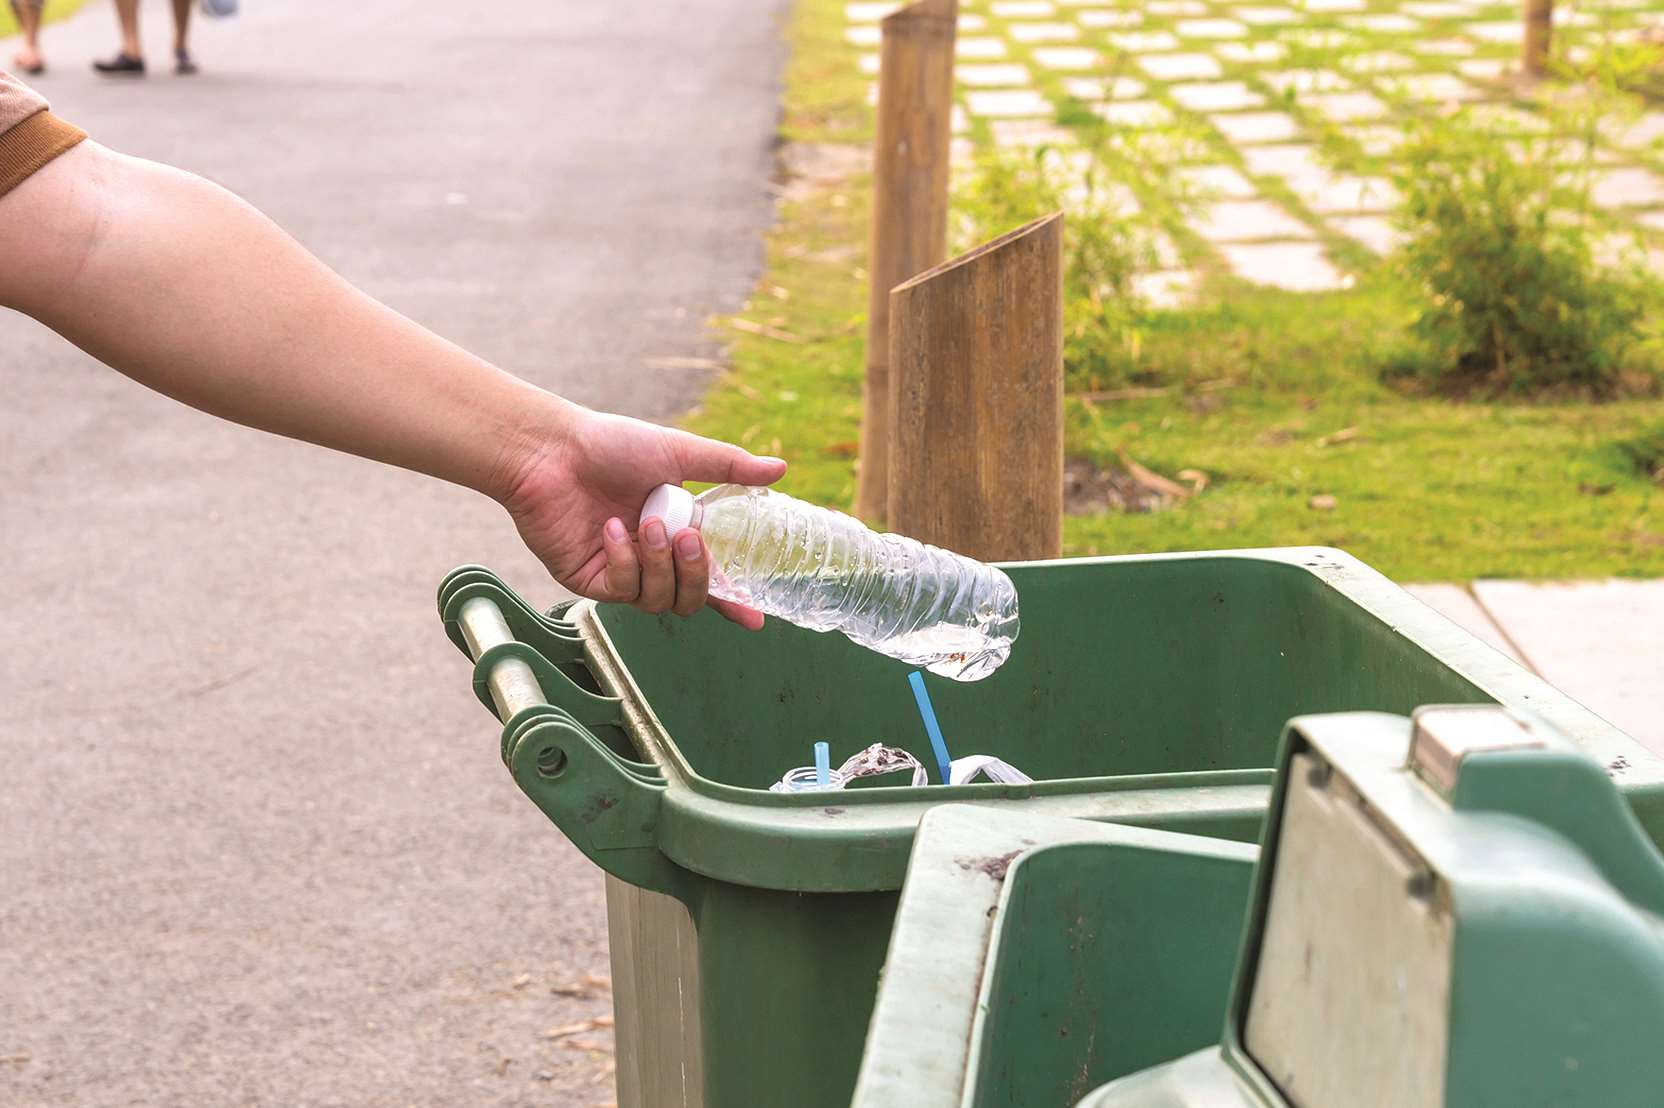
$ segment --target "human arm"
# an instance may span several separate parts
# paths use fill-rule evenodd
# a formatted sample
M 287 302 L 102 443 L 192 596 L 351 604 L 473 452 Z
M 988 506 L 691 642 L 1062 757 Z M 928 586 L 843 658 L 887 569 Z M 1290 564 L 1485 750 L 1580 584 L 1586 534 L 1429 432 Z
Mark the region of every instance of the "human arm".
M 785 463 L 674 430 L 581 408 L 487 364 L 354 289 L 251 207 L 201 178 L 84 142 L 60 156 L 0 198 L 0 303 L 28 313 L 125 375 L 188 404 L 237 422 L 440 477 L 491 496 L 507 508 L 528 545 L 560 582 L 579 594 L 690 614 L 707 601 L 708 555 L 699 543 L 688 558 L 672 552 L 660 525 L 644 527 L 638 543 L 626 533 L 648 492 L 659 483 L 699 480 L 768 484 L 783 474 Z M 757 612 L 718 603 L 724 613 L 750 627 L 761 623 Z

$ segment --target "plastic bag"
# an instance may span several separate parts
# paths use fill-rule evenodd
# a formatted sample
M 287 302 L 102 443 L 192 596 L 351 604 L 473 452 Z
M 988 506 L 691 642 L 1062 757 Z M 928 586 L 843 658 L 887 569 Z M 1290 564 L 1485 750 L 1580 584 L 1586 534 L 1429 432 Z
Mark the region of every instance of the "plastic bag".
M 875 743 L 845 761 L 841 767 L 831 771 L 828 785 L 818 785 L 814 767 L 798 767 L 788 771 L 770 790 L 775 792 L 834 791 L 843 789 L 849 781 L 862 777 L 875 776 L 911 769 L 911 785 L 916 787 L 928 784 L 927 772 L 922 764 L 906 750 Z M 1032 778 L 1001 759 L 984 755 L 971 755 L 949 762 L 949 785 L 971 784 L 980 773 L 994 783 L 1032 783 Z

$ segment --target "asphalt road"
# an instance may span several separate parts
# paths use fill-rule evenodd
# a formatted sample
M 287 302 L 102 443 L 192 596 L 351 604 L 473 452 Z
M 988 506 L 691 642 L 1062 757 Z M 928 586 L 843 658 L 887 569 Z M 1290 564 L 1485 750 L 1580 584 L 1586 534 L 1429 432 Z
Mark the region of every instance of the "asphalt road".
M 542 600 L 556 595 L 495 506 L 427 480 L 216 422 L 126 382 L 25 318 L 0 312 L 0 602 L 9 632 L 0 639 L 0 1102 L 9 1105 L 593 1105 L 612 1099 L 602 1057 L 545 1042 L 544 1029 L 607 1010 L 606 996 L 559 996 L 551 988 L 607 969 L 600 876 L 515 789 L 498 759 L 494 723 L 469 693 L 466 664 L 440 633 L 432 591 L 452 564 L 485 561 Z M 712 353 L 701 321 L 740 304 L 759 270 L 780 65 L 780 0 L 516 0 L 443 5 L 411 0 L 251 0 L 239 19 L 199 26 L 200 77 L 174 78 L 167 62 L 166 4 L 149 0 L 145 26 L 154 74 L 142 82 L 99 81 L 85 64 L 114 47 L 113 13 L 102 3 L 46 30 L 51 73 L 37 83 L 60 112 L 109 145 L 204 173 L 247 197 L 357 284 L 468 348 L 581 402 L 667 418 L 697 398 L 701 376 L 646 367 L 652 357 Z

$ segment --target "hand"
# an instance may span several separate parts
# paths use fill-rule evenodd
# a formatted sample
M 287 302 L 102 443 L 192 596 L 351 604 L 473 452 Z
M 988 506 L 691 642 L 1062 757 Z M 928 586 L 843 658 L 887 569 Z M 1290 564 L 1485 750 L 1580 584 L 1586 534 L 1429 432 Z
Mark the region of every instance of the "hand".
M 741 448 L 626 417 L 572 409 L 564 433 L 549 438 L 522 467 L 504 503 L 528 547 L 560 583 L 577 594 L 600 600 L 629 603 L 646 612 L 692 615 L 707 603 L 721 614 L 748 629 L 760 629 L 764 616 L 753 608 L 708 597 L 709 553 L 697 531 L 685 530 L 670 541 L 661 520 L 638 520 L 640 506 L 657 485 L 690 481 L 729 482 L 757 486 L 772 484 L 785 473 L 785 461 L 751 455 Z

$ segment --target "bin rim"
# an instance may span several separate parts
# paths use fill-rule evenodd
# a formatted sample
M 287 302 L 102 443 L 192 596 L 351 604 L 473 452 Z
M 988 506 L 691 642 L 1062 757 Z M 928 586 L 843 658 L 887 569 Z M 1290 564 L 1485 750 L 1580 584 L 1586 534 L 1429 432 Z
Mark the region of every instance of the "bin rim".
M 694 769 L 641 690 L 605 627 L 602 603 L 582 599 L 566 615 L 581 632 L 588 666 L 609 694 L 619 697 L 629 738 L 645 760 L 655 763 L 667 781 L 657 837 L 661 853 L 684 868 L 714 879 L 761 887 L 826 892 L 893 890 L 900 887 L 908 845 L 923 813 L 942 803 L 1022 800 L 1025 812 L 1218 833 L 1217 826 L 1263 817 L 1272 778 L 1271 767 L 1157 774 L 1063 778 L 1018 785 L 983 783 L 959 786 L 881 786 L 828 794 L 787 794 L 715 781 Z M 1002 563 L 1002 569 L 1209 560 L 1250 560 L 1279 565 L 1312 576 L 1392 631 L 1409 636 L 1432 658 L 1452 670 L 1492 701 L 1528 705 L 1603 764 L 1634 801 L 1638 793 L 1654 804 L 1664 825 L 1664 759 L 1412 596 L 1401 587 L 1343 550 L 1318 546 L 1145 554 Z M 847 851 L 759 851 L 758 844 L 785 835 L 850 846 L 862 856 L 853 860 Z
M 1255 560 L 1305 570 L 1389 628 L 1407 633 L 1427 652 L 1497 702 L 1510 693 L 1518 700 L 1553 699 L 1576 711 L 1548 712 L 1532 707 L 1626 784 L 1664 783 L 1664 760 L 1536 675 L 1416 599 L 1401 587 L 1353 556 L 1335 548 L 1308 546 L 1070 558 L 997 563 L 1002 569 L 1205 560 Z M 629 718 L 632 740 L 648 740 L 644 753 L 691 790 L 707 797 L 780 809 L 828 807 L 821 793 L 784 793 L 727 784 L 702 775 L 689 762 L 634 680 L 601 618 L 602 603 L 585 599 L 576 604 L 568 615 L 582 630 L 591 656 L 617 685 L 611 691 L 634 709 Z M 1267 783 L 1271 769 L 1261 768 L 1052 779 L 1018 786 L 987 783 L 957 786 L 878 786 L 837 792 L 836 808 L 894 802 L 898 795 L 926 790 L 945 801 L 988 801 L 1084 791 L 1125 791 L 1152 788 L 1169 781 L 1186 788 Z

